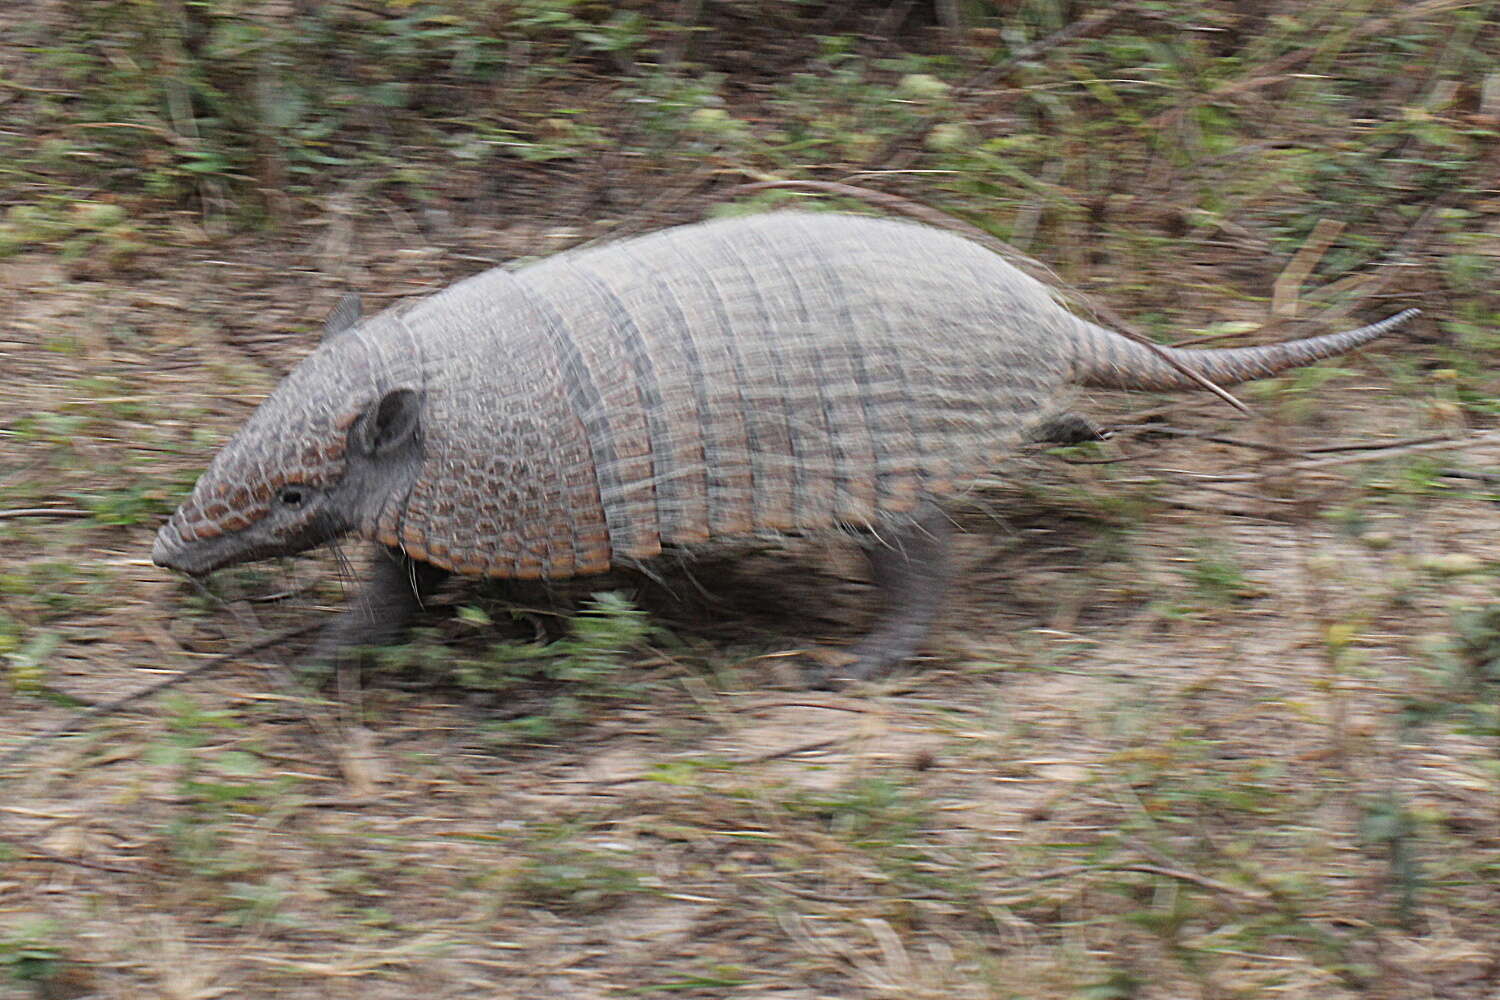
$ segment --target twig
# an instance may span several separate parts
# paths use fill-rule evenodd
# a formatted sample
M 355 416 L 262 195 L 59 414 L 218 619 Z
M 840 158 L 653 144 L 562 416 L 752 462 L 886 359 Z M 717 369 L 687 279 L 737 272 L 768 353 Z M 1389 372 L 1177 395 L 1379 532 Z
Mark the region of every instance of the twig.
M 196 677 L 224 664 L 253 652 L 283 643 L 322 628 L 322 623 L 314 623 L 274 634 L 240 646 L 205 662 L 138 689 L 116 699 L 96 705 L 75 714 L 62 723 L 25 740 L 18 746 L 0 756 L 0 769 L 25 758 L 37 745 L 80 730 L 85 723 L 114 712 L 125 706 Z
M 1299 449 L 1238 438 L 1195 431 L 1163 425 L 1158 426 L 1140 425 L 1142 433 L 1157 433 L 1253 449 L 1288 457 L 1305 457 L 1316 454 L 1364 451 L 1371 451 L 1420 445 L 1436 442 L 1454 440 L 1450 434 L 1435 434 L 1393 441 L 1336 444 Z
M 1351 443 L 1311 447 L 1305 450 L 1305 454 L 1312 454 L 1377 450 L 1412 446 L 1453 439 L 1447 434 L 1434 434 L 1391 442 Z
M 1091 459 L 1057 458 L 1064 464 L 1078 466 L 1090 466 L 1120 464 L 1139 461 L 1146 459 L 1155 452 L 1138 452 L 1105 458 Z
M 1273 511 L 1257 512 L 1222 504 L 1202 503 L 1184 499 L 1165 499 L 1160 502 L 1166 507 L 1208 514 L 1220 519 L 1230 517 L 1276 525 L 1287 525 L 1296 523 L 1292 516 Z M 1194 483 L 1194 491 L 1208 491 L 1210 488 L 1200 483 Z M 1244 495 L 1228 491 L 1217 491 L 1238 497 Z
M 1237 438 L 1194 431 L 1162 425 L 1163 426 L 1142 426 L 1142 433 L 1163 434 L 1174 437 L 1180 437 L 1258 450 L 1286 457 L 1300 457 L 1306 453 L 1280 446 Z
M 841 702 L 830 699 L 821 699 L 803 695 L 796 696 L 764 698 L 745 704 L 729 706 L 732 712 L 756 712 L 784 708 L 808 708 L 857 713 L 869 713 L 873 710 L 869 703 L 850 699 Z
M 738 766 L 761 763 L 802 753 L 825 749 L 836 745 L 846 738 L 841 736 L 813 741 L 771 751 L 730 759 L 725 763 L 730 766 Z M 619 777 L 582 782 L 599 788 L 652 780 L 658 772 L 653 770 L 636 772 L 632 774 Z
M 1260 891 L 1244 889 L 1204 876 L 1189 871 L 1153 864 L 1139 863 L 1116 866 L 1112 866 L 1113 870 L 1118 870 L 1160 875 L 1191 883 L 1213 891 L 1256 902 L 1270 902 L 1272 897 Z
M 1298 471 L 1340 465 L 1360 461 L 1389 458 L 1397 455 L 1446 450 L 1458 450 L 1500 442 L 1500 431 L 1477 435 L 1467 440 L 1443 438 L 1424 443 L 1377 447 L 1350 454 L 1345 454 L 1292 466 Z
M 1466 440 L 1457 438 L 1413 439 L 1422 442 L 1397 445 L 1373 445 L 1368 448 L 1357 450 L 1344 446 L 1345 453 L 1310 461 L 1289 463 L 1263 472 L 1221 475 L 1199 473 L 1181 469 L 1158 469 L 1159 473 L 1178 475 L 1192 482 L 1237 483 L 1261 481 L 1268 476 L 1309 471 L 1364 461 L 1382 460 L 1400 455 L 1452 450 L 1457 451 L 1484 445 L 1500 443 L 1500 430 L 1478 435 Z
M 1017 883 L 1032 883 L 1093 873 L 1134 872 L 1164 876 L 1191 883 L 1210 890 L 1251 902 L 1266 903 L 1275 901 L 1270 895 L 1261 891 L 1241 888 L 1203 875 L 1166 865 L 1141 862 L 1089 865 L 1082 864 L 1063 866 L 1024 876 Z
M 94 516 L 92 512 L 86 510 L 71 508 L 25 508 L 21 509 L 0 510 L 0 519 L 39 517 L 68 518 L 86 518 Z
M 20 83 L 9 77 L 0 77 L 0 87 L 13 89 L 21 92 L 72 97 L 78 96 L 76 91 L 29 86 Z
M 1296 314 L 1301 287 L 1316 265 L 1346 226 L 1344 221 L 1325 217 L 1319 219 L 1307 239 L 1273 284 L 1272 315 L 1290 317 Z
M 185 141 L 183 137 L 159 126 L 155 126 L 137 122 L 75 122 L 64 126 L 83 129 L 120 128 L 138 130 L 148 132 L 165 139 L 173 145 L 182 145 Z
M 4 841 L 26 852 L 18 861 L 37 861 L 58 864 L 66 864 L 105 872 L 134 875 L 140 873 L 135 869 L 127 868 L 76 858 L 71 858 L 51 852 L 24 841 L 9 837 L 3 837 Z
M 1488 484 L 1500 484 L 1500 474 L 1474 472 L 1450 468 L 1439 471 L 1438 475 L 1447 478 L 1456 478 L 1482 482 Z
M 825 749 L 838 744 L 843 738 L 839 737 L 806 742 L 777 750 L 764 752 L 746 757 L 735 759 L 732 763 L 739 764 L 755 764 L 797 755 L 801 753 Z
M 1226 340 L 1231 340 L 1244 337 L 1255 331 L 1251 330 L 1234 330 L 1232 331 L 1209 334 L 1173 341 L 1170 346 L 1177 349 L 1192 347 L 1212 343 L 1216 344 Z

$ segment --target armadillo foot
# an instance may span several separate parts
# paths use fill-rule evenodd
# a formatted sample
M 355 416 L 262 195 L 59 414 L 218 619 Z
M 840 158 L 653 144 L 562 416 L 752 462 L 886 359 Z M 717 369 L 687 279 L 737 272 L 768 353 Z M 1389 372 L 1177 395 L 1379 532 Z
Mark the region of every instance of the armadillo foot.
M 447 576 L 446 572 L 429 564 L 412 560 L 399 550 L 379 548 L 370 562 L 369 575 L 357 594 L 349 602 L 348 607 L 322 630 L 311 657 L 314 662 L 331 663 L 343 661 L 352 648 L 386 645 L 398 639 L 413 615 L 421 608 L 423 599 Z
M 839 671 L 846 678 L 865 679 L 883 674 L 910 659 L 928 635 L 933 620 L 941 606 L 951 575 L 950 544 L 953 532 L 952 522 L 941 508 L 928 501 L 911 524 L 892 530 L 883 530 L 878 538 L 871 537 L 868 547 L 874 582 L 885 604 L 881 624 L 849 651 L 855 659 Z
M 1112 434 L 1080 414 L 1065 411 L 1051 414 L 1027 429 L 1025 437 L 1029 443 L 1053 447 L 1072 445 L 1108 439 Z

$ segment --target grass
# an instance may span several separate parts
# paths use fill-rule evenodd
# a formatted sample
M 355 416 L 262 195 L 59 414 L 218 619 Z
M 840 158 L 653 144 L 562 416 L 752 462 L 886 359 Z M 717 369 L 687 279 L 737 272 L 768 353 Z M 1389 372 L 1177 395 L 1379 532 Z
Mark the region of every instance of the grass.
M 786 205 L 872 208 L 803 192 L 734 193 L 735 184 L 772 177 L 848 182 L 939 207 L 1039 256 L 1063 279 L 1160 339 L 1225 334 L 1234 345 L 1424 307 L 1413 335 L 1247 389 L 1250 423 L 1203 396 L 1080 400 L 1117 439 L 1016 460 L 967 498 L 960 587 L 926 664 L 859 692 L 808 692 L 787 651 L 858 636 L 872 612 L 848 551 L 826 541 L 548 591 L 445 590 L 411 643 L 358 672 L 302 673 L 294 650 L 256 655 L 54 741 L 0 774 L 0 997 L 276 994 L 299 996 L 1081 997 L 1489 995 L 1500 862 L 1494 485 L 1496 376 L 1494 3 L 1439 0 L 1407 5 L 1141 3 L 1083 11 L 1049 0 L 1000 5 L 372 2 L 293 5 L 103 1 L 0 17 L 0 299 L 8 306 L 0 403 L 0 706 L 14 739 L 336 604 L 338 570 L 326 561 L 252 567 L 200 593 L 149 566 L 150 534 L 224 438 L 315 339 L 319 319 L 351 284 L 380 308 L 486 266 L 717 213 Z M 1442 432 L 1454 438 L 1363 455 L 1314 447 L 1415 442 Z M 1046 40 L 1092 14 L 1113 16 L 1079 38 Z

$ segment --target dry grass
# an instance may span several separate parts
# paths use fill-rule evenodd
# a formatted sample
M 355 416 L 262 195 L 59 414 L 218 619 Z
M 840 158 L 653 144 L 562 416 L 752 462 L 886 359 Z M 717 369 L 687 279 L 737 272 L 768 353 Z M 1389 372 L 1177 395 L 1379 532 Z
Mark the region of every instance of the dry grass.
M 1493 282 L 1453 270 L 1450 256 L 1500 260 L 1493 171 L 1480 156 L 1454 194 L 1412 194 L 1413 165 L 1370 175 L 1368 197 L 1400 208 L 1387 220 L 1359 201 L 1295 208 L 1311 218 L 1348 210 L 1362 239 L 1403 246 L 1402 269 L 1344 262 L 1309 281 L 1427 306 L 1417 339 L 1398 339 L 1342 364 L 1343 374 L 1290 376 L 1246 394 L 1259 416 L 1242 422 L 1212 398 L 1097 397 L 1085 409 L 1124 430 L 1108 445 L 1017 459 L 963 505 L 962 581 L 927 660 L 899 679 L 834 694 L 803 689 L 790 650 L 858 635 L 872 611 L 855 554 L 829 541 L 539 593 L 449 588 L 407 659 L 353 677 L 304 677 L 289 651 L 251 655 L 37 748 L 0 774 L 0 997 L 599 997 L 913 998 L 1492 997 L 1500 974 L 1500 725 L 1494 720 L 1500 523 L 1490 482 L 1442 475 L 1500 466 L 1492 360 Z M 627 156 L 604 179 L 586 160 L 518 164 L 503 195 L 471 201 L 484 169 L 457 168 L 425 206 L 365 187 L 304 199 L 320 209 L 269 232 L 209 232 L 202 215 L 139 202 L 148 236 L 126 256 L 41 239 L 0 260 L 0 621 L 2 753 L 71 716 L 274 630 L 308 623 L 340 599 L 328 562 L 227 574 L 211 600 L 148 564 L 156 516 L 311 341 L 322 313 L 350 283 L 379 305 L 512 257 L 700 215 L 713 203 L 717 152 L 667 176 Z M 1292 47 L 1184 95 L 1160 156 L 1110 131 L 1091 149 L 1079 118 L 1061 175 L 995 204 L 1077 283 L 1153 326 L 1167 314 L 1194 327 L 1264 316 L 1278 273 L 1300 259 L 1269 221 L 1293 216 L 1297 192 L 1257 192 L 1258 169 L 1230 155 L 1179 157 L 1221 101 L 1290 123 L 1305 73 L 1337 75 L 1337 52 Z M 560 717 L 568 685 L 495 671 L 490 641 L 557 633 L 556 615 L 605 585 L 629 592 L 661 628 L 610 685 L 579 693 L 577 718 Z M 740 66 L 728 108 L 764 133 L 815 114 L 768 100 L 765 66 Z M 970 214 L 999 196 L 975 165 L 939 162 L 930 183 Z M 984 130 L 1019 97 L 986 86 L 964 95 L 953 115 Z M 604 91 L 597 70 L 577 89 L 539 84 L 524 103 L 588 102 Z M 1114 156 L 1139 189 L 1088 200 L 1088 181 Z M 1205 180 L 1243 209 L 1198 217 L 1185 191 Z M 1120 110 L 1100 77 L 1075 110 L 1096 123 Z M 1484 109 L 1477 94 L 1425 112 L 1455 128 Z M 1373 119 L 1418 100 L 1395 83 L 1371 96 Z M 829 111 L 807 128 L 842 143 L 856 127 Z M 799 42 L 778 50 L 783 76 L 811 58 Z M 528 742 L 511 723 L 542 717 L 556 728 Z M 1308 450 L 1341 443 L 1395 446 L 1373 454 Z M 1423 51 L 1438 82 L 1455 46 Z M 925 179 L 860 176 L 917 195 Z M 438 173 L 448 161 L 414 148 L 413 163 Z M 705 58 L 733 71 L 739 57 L 710 45 Z M 1076 85 L 1088 61 L 1051 68 Z M 1336 114 L 1306 126 L 1342 136 Z M 39 191 L 29 173 L 13 204 Z M 1465 139 L 1493 152 L 1493 132 Z

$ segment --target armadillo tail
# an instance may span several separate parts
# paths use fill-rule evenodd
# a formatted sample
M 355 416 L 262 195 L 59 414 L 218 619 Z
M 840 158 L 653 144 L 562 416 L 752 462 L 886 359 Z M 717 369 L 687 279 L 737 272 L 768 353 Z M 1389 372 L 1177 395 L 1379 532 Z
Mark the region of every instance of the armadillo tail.
M 1164 354 L 1217 385 L 1228 385 L 1277 374 L 1283 371 L 1349 351 L 1407 323 L 1422 311 L 1412 308 L 1368 326 L 1342 332 L 1276 344 L 1232 349 L 1202 350 L 1161 347 Z M 1194 389 L 1199 383 L 1140 343 L 1093 324 L 1084 324 L 1084 335 L 1080 343 L 1074 380 L 1087 387 L 1159 391 Z

